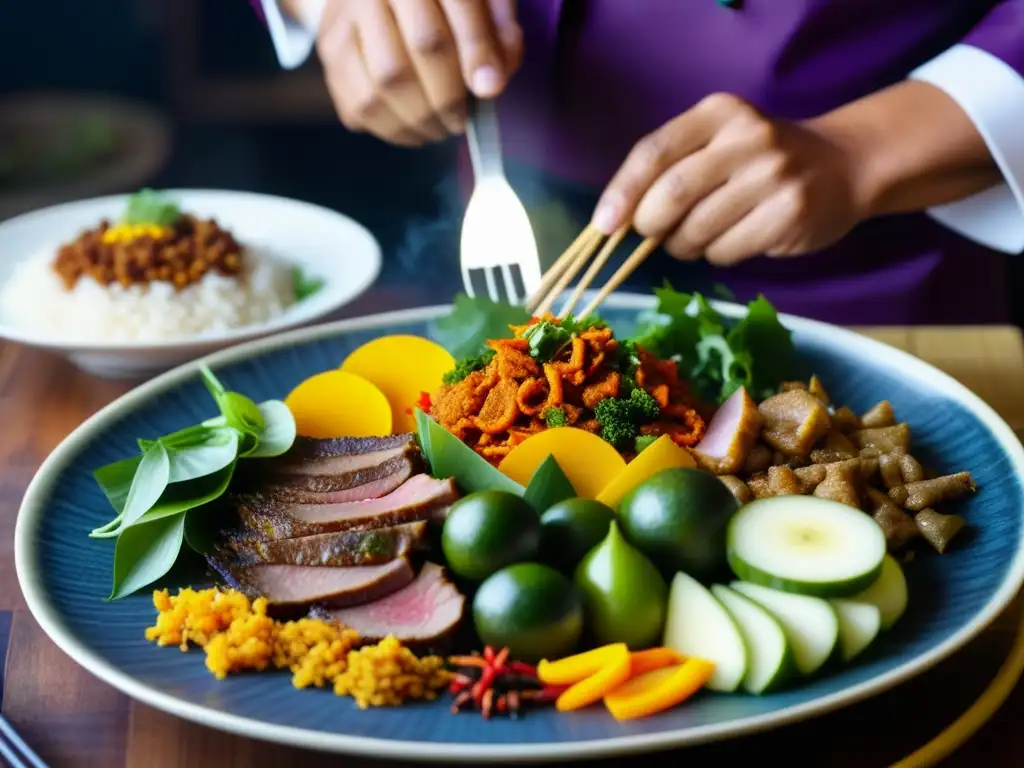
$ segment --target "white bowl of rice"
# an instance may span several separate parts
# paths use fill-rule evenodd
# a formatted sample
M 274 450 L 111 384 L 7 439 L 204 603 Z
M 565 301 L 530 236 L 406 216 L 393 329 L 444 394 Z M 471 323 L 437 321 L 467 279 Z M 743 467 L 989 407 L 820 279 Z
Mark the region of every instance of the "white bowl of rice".
M 77 243 L 81 234 L 94 229 L 98 241 L 104 234 L 100 221 L 113 222 L 108 231 L 117 229 L 132 196 L 119 195 L 53 206 L 0 223 L 0 338 L 63 353 L 84 371 L 106 378 L 136 378 L 149 376 L 220 348 L 316 320 L 350 303 L 372 285 L 381 268 L 381 250 L 376 240 L 362 225 L 336 212 L 307 203 L 269 195 L 215 190 L 169 190 L 159 193 L 190 218 L 215 224 L 221 235 L 235 238 L 231 273 L 209 267 L 181 277 L 165 267 L 132 279 L 83 273 L 71 279 L 55 267 L 79 256 L 57 258 L 62 246 Z

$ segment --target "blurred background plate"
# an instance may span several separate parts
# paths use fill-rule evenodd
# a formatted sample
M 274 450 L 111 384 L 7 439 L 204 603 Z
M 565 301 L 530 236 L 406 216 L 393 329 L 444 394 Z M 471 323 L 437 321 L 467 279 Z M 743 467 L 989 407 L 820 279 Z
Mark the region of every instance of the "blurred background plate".
M 766 696 L 703 694 L 675 709 L 649 718 L 617 724 L 600 705 L 566 715 L 550 710 L 530 712 L 520 721 L 450 715 L 448 701 L 364 711 L 327 690 L 295 690 L 286 673 L 250 674 L 217 681 L 204 666 L 202 651 L 185 654 L 145 642 L 144 630 L 156 616 L 149 593 L 145 592 L 108 604 L 113 545 L 87 540 L 86 532 L 110 518 L 109 506 L 90 472 L 136 451 L 136 437 L 154 437 L 198 422 L 216 411 L 191 364 L 131 391 L 87 421 L 51 454 L 33 480 L 19 514 L 15 540 L 16 568 L 29 609 L 55 643 L 92 674 L 146 704 L 202 724 L 248 736 L 316 749 L 419 761 L 548 760 L 606 757 L 728 738 L 807 719 L 870 697 L 925 671 L 975 637 L 1012 600 L 1024 579 L 1024 449 L 1010 428 L 982 400 L 948 376 L 916 358 L 858 334 L 816 322 L 783 316 L 798 348 L 801 374 L 818 373 L 834 401 L 862 412 L 882 399 L 890 399 L 898 417 L 912 426 L 916 456 L 941 472 L 971 470 L 980 490 L 955 509 L 970 523 L 970 534 L 943 555 L 922 552 L 906 569 L 910 598 L 906 614 L 854 663 Z M 208 361 L 226 386 L 259 400 L 282 397 L 309 375 L 337 367 L 351 350 L 371 339 L 389 333 L 430 334 L 430 321 L 446 307 L 380 315 L 290 332 L 213 355 Z M 629 333 L 639 311 L 652 305 L 651 296 L 614 295 L 600 313 L 621 333 Z M 201 569 L 182 564 L 160 586 L 208 584 Z M 744 307 L 716 304 L 729 317 L 742 315 Z M 799 764 L 815 764 L 808 752 Z
M 234 191 L 173 189 L 164 191 L 184 212 L 214 219 L 244 246 L 302 270 L 304 274 L 323 279 L 323 286 L 310 296 L 288 307 L 281 315 L 269 321 L 190 339 L 149 342 L 86 343 L 62 340 L 16 322 L 16 318 L 0 317 L 0 338 L 61 352 L 83 369 L 100 376 L 124 378 L 148 376 L 194 358 L 236 343 L 311 322 L 348 305 L 374 283 L 381 269 L 381 248 L 372 234 L 359 223 L 339 213 L 320 206 L 276 196 Z M 20 216 L 0 224 L 0 286 L 10 278 L 17 262 L 55 253 L 59 244 L 73 240 L 83 229 L 94 227 L 104 218 L 118 220 L 124 209 L 128 196 L 118 195 L 64 204 Z

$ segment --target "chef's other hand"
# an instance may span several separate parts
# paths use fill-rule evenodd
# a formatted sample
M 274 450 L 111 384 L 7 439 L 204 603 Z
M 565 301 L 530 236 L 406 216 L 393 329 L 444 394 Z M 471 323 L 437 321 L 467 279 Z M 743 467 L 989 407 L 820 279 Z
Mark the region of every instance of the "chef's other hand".
M 665 250 L 682 260 L 703 258 L 724 267 L 758 255 L 787 256 L 814 252 L 840 239 L 868 214 L 857 190 L 856 161 L 839 141 L 814 128 L 813 120 L 802 124 L 769 119 L 745 101 L 733 95 L 715 93 L 639 141 L 605 191 L 595 212 L 594 224 L 607 234 L 630 221 L 640 235 L 662 237 Z
M 344 125 L 354 131 L 369 132 L 386 141 L 405 146 L 416 146 L 464 131 L 467 90 L 482 98 L 497 97 L 522 60 L 522 32 L 516 18 L 516 0 L 330 0 L 326 5 L 319 29 L 317 47 L 331 95 Z

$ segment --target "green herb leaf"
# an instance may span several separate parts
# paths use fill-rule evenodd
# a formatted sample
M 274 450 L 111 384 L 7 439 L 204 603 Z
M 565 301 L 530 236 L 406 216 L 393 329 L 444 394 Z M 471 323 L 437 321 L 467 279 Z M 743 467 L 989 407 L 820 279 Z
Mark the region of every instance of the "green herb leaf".
M 292 281 L 294 297 L 297 302 L 306 299 L 320 291 L 325 284 L 325 280 L 319 277 L 307 275 L 301 266 L 294 266 L 292 269 Z
M 166 227 L 173 226 L 181 216 L 178 206 L 164 195 L 151 189 L 145 188 L 130 196 L 121 221 L 128 225 L 147 224 Z
M 542 363 L 551 361 L 564 346 L 571 342 L 571 333 L 568 329 L 545 320 L 530 326 L 523 334 L 523 338 L 528 341 L 531 356 Z
M 492 301 L 486 297 L 471 298 L 460 293 L 455 299 L 453 311 L 449 315 L 435 319 L 431 325 L 431 337 L 446 348 L 457 359 L 479 354 L 485 342 L 489 339 L 509 338 L 513 334 L 508 326 L 526 324 L 531 317 L 523 307 Z
M 431 463 L 432 450 L 430 425 L 435 421 L 421 409 L 415 407 L 414 412 L 414 417 L 417 429 L 417 433 L 416 438 L 422 455 L 432 476 L 438 476 L 434 472 Z
M 285 453 L 293 446 L 297 433 L 297 426 L 293 415 L 289 408 L 282 401 L 272 400 L 259 404 L 258 409 L 264 422 L 264 427 L 257 444 L 253 446 L 246 452 L 241 455 L 246 458 L 267 458 L 279 456 Z
M 237 392 L 228 391 L 207 366 L 203 365 L 200 369 L 202 380 L 217 404 L 227 424 L 242 433 L 243 441 L 242 453 L 246 453 L 251 450 L 263 431 L 265 424 L 257 404 L 249 398 Z
M 531 504 L 538 514 L 542 514 L 552 506 L 567 499 L 577 497 L 577 493 L 553 456 L 548 456 L 535 471 L 524 492 L 524 500 Z
M 159 518 L 155 520 L 126 528 L 118 538 L 115 546 L 112 590 L 108 600 L 120 599 L 150 584 L 164 575 L 171 569 L 179 554 L 184 536 L 185 515 L 178 515 Z
M 239 438 L 238 432 L 230 427 L 208 429 L 206 438 L 204 442 L 187 445 L 177 448 L 170 446 L 168 452 L 171 466 L 170 483 L 180 483 L 216 473 L 235 461 L 238 452 Z M 161 441 L 161 443 L 169 442 L 169 438 Z
M 122 514 L 120 529 L 126 528 L 134 523 L 156 504 L 170 482 L 171 466 L 169 454 L 162 444 L 158 441 L 145 452 L 133 477 Z
M 779 320 L 777 311 L 762 294 L 749 303 L 746 316 L 732 328 L 727 337 L 730 345 L 735 350 L 745 352 L 749 358 L 751 371 L 749 385 L 752 397 L 759 400 L 775 393 L 779 384 L 792 376 L 795 359 L 795 351 L 791 333 Z
M 636 454 L 640 454 L 647 448 L 657 441 L 658 436 L 648 435 L 637 436 L 635 440 L 634 449 Z
M 137 524 L 145 524 L 154 520 L 179 514 L 208 504 L 218 499 L 227 491 L 235 469 L 236 464 L 233 462 L 215 473 L 184 482 L 169 485 L 159 501 L 154 505 L 139 519 Z
M 115 511 L 116 515 L 110 522 L 93 530 L 89 535 L 93 538 L 104 538 L 116 535 L 115 529 L 119 526 L 134 476 L 142 460 L 142 455 L 137 455 L 104 466 L 94 471 L 93 475 L 105 496 Z
M 421 433 L 419 443 L 435 477 L 444 478 L 452 477 L 465 494 L 486 490 L 500 490 L 522 496 L 524 488 L 492 465 L 435 421 L 424 414 L 424 418 L 417 417 L 417 424 L 425 435 Z

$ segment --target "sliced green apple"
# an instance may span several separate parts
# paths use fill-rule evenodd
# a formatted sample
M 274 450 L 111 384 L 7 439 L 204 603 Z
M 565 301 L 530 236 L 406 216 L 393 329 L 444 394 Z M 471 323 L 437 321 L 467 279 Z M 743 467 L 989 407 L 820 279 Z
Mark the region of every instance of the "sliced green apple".
M 778 689 L 788 681 L 796 670 L 790 645 L 778 621 L 760 605 L 739 593 L 723 585 L 711 586 L 712 593 L 725 607 L 735 622 L 744 641 L 748 654 L 748 667 L 741 684 L 747 692 L 757 695 Z
M 885 555 L 879 577 L 861 593 L 855 596 L 854 600 L 874 605 L 879 609 L 881 616 L 881 630 L 889 630 L 905 612 L 908 602 L 908 590 L 906 580 L 901 567 L 891 555 Z
M 881 613 L 878 607 L 870 603 L 843 599 L 834 599 L 829 601 L 839 620 L 839 641 L 843 661 L 847 663 L 864 651 L 878 636 L 881 626 Z

